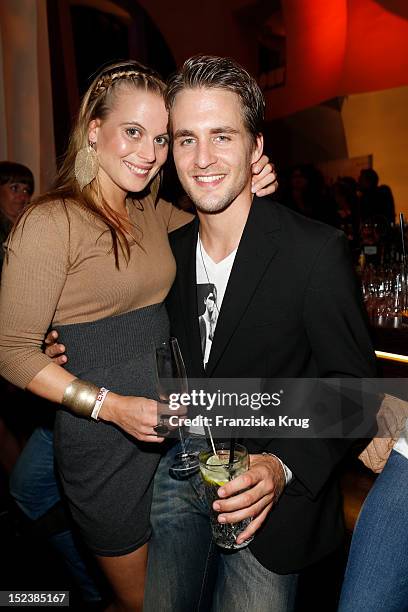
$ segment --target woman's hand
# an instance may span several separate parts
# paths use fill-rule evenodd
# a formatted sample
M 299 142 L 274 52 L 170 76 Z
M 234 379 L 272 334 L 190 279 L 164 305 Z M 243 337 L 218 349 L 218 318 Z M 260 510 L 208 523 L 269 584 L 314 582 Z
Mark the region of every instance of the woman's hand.
M 269 195 L 275 192 L 278 186 L 277 176 L 274 165 L 269 162 L 269 158 L 264 154 L 258 161 L 252 165 L 252 184 L 251 191 L 259 197 Z
M 99 414 L 99 418 L 105 421 L 113 423 L 132 436 L 137 439 L 144 442 L 163 442 L 164 437 L 158 436 L 154 428 L 158 425 L 161 412 L 158 402 L 142 397 L 122 396 L 112 392 L 108 392 Z
M 53 330 L 48 333 L 44 341 L 44 345 L 45 347 L 44 351 L 47 356 L 51 358 L 55 364 L 60 365 L 66 364 L 68 360 L 65 354 L 66 349 L 64 345 L 57 342 L 58 338 L 58 331 Z
M 99 414 L 100 419 L 113 423 L 140 441 L 149 442 L 162 442 L 164 438 L 157 435 L 155 428 L 160 422 L 162 417 L 178 416 L 181 421 L 187 410 L 181 406 L 176 410 L 170 409 L 165 405 L 143 397 L 122 396 L 109 391 Z M 66 364 L 69 360 L 65 354 L 66 347 L 58 342 L 58 332 L 53 330 L 47 334 L 44 342 L 46 354 L 58 365 Z M 176 428 L 170 425 L 166 425 L 169 433 Z

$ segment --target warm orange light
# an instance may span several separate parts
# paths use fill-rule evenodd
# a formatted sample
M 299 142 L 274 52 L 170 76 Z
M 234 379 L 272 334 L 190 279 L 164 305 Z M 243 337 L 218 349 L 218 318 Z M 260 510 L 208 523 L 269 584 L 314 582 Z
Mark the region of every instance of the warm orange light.
M 282 4 L 287 38 L 286 86 L 267 92 L 267 120 L 293 113 L 334 97 L 360 92 L 372 91 L 401 86 L 408 83 L 408 19 L 389 11 L 374 0 L 284 0 Z M 402 14 L 408 14 L 406 0 L 400 0 Z
M 399 362 L 404 363 L 408 363 L 408 356 L 392 353 L 380 351 L 375 351 L 376 356 L 381 359 Z

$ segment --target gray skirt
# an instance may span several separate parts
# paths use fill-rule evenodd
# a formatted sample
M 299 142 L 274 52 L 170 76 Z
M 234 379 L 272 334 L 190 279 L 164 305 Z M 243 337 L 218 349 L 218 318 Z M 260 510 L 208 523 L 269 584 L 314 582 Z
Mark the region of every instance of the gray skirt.
M 104 556 L 117 556 L 129 553 L 143 545 L 150 537 L 150 512 L 153 478 L 160 456 L 160 444 L 140 442 L 112 424 L 79 417 L 62 408 L 57 411 L 55 430 L 55 454 L 63 488 L 73 517 L 90 549 L 96 554 Z M 169 337 L 168 319 L 164 304 L 157 304 L 121 315 L 92 322 L 57 327 L 60 342 L 66 345 L 68 359 L 67 370 L 82 379 L 87 380 L 121 394 L 157 399 L 154 348 Z

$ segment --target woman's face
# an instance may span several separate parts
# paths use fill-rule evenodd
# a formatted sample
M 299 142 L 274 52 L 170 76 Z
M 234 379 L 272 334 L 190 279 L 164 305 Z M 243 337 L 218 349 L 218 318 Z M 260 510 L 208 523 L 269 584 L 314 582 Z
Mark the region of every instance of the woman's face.
M 123 86 L 115 94 L 111 111 L 104 120 L 97 119 L 90 122 L 89 137 L 90 143 L 94 141 L 99 163 L 98 175 L 105 197 L 118 191 L 125 195 L 129 192 L 141 192 L 157 173 L 166 160 L 168 151 L 169 141 L 167 130 L 168 115 L 162 97 L 156 93 L 131 87 Z
M 0 185 L 0 209 L 6 218 L 14 223 L 24 208 L 29 203 L 31 196 L 31 190 L 27 184 L 14 181 L 12 181 L 7 183 Z

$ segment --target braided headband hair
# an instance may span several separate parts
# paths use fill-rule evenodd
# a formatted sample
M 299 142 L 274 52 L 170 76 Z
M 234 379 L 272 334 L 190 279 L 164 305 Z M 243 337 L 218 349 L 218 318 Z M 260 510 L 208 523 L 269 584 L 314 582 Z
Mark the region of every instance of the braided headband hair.
M 165 85 L 157 72 L 152 69 L 141 64 L 135 61 L 129 61 L 110 65 L 104 69 L 96 78 L 90 89 L 89 101 L 93 101 L 103 95 L 107 94 L 113 85 L 120 81 L 126 80 L 140 83 L 147 90 L 151 89 L 163 94 L 165 90 Z

